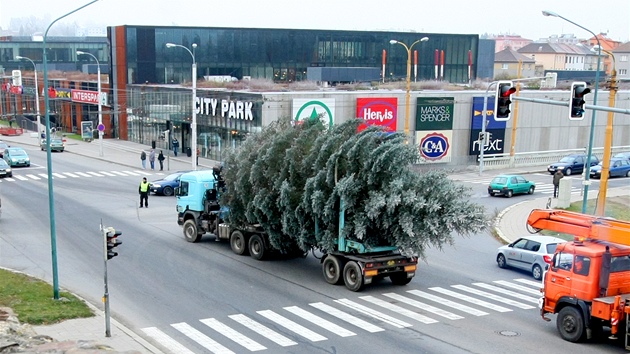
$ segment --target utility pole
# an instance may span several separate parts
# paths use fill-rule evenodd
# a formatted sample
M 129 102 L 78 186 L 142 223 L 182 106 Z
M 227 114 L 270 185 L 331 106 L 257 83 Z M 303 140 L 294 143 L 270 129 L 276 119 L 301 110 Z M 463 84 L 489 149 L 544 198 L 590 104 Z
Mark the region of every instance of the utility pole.
M 610 167 L 613 126 L 613 119 L 614 113 L 609 111 L 607 118 L 607 125 L 605 131 L 605 137 L 604 148 L 600 181 L 600 188 L 597 200 L 597 205 L 595 215 L 601 216 L 605 216 L 605 206 Z M 603 50 L 612 56 L 613 60 L 613 67 L 609 87 L 609 106 L 614 108 L 615 104 L 616 95 L 618 88 L 616 80 L 616 75 L 617 75 L 614 55 L 610 52 Z

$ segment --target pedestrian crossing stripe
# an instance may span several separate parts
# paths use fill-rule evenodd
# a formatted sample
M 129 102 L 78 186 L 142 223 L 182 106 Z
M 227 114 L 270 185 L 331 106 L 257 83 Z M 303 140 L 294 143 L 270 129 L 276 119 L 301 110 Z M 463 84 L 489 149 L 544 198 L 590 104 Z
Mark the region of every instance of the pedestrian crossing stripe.
M 150 176 L 154 174 L 150 173 L 147 173 L 143 171 L 87 171 L 85 172 L 52 172 L 51 174 L 53 178 L 61 179 L 65 179 L 69 177 L 74 178 L 79 178 L 84 177 L 88 178 L 99 177 L 115 177 L 122 176 L 126 177 L 135 176 Z M 33 174 L 17 175 L 15 174 L 11 177 L 0 178 L 0 183 L 4 182 L 8 182 L 36 180 L 48 180 L 48 173 L 40 173 L 38 174 Z M 155 173 L 155 175 L 165 175 L 162 173 Z
M 448 307 L 456 311 L 476 316 L 482 316 L 490 314 L 458 302 L 463 302 L 501 313 L 514 311 L 509 306 L 526 310 L 538 308 L 528 303 L 537 304 L 538 299 L 529 295 L 539 294 L 540 282 L 520 278 L 509 281 L 499 280 L 489 283 L 474 283 L 470 286 L 458 284 L 448 288 L 438 287 L 431 287 L 424 291 L 415 289 L 409 290 L 404 294 L 392 293 L 384 293 L 379 296 L 374 295 L 358 296 L 360 301 L 414 320 L 423 324 L 433 324 L 439 321 L 418 312 L 406 309 L 403 305 L 411 306 L 424 312 L 442 317 L 448 320 L 458 320 L 464 317 L 436 306 Z M 251 352 L 268 350 L 268 343 L 242 333 L 236 328 L 215 318 L 207 318 L 198 320 L 207 327 Z M 288 306 L 282 308 L 292 315 L 333 334 L 339 337 L 356 337 L 357 333 L 327 319 L 320 313 L 315 313 L 298 306 Z M 330 339 L 312 330 L 277 312 L 269 309 L 255 312 L 260 316 L 289 332 L 313 342 L 324 341 Z M 295 346 L 300 343 L 243 314 L 234 314 L 227 317 L 265 339 L 283 347 Z M 171 327 L 212 353 L 230 354 L 234 352 L 211 336 L 185 322 L 170 324 Z M 321 302 L 309 303 L 310 308 L 371 333 L 381 332 L 385 329 L 338 308 Z M 345 299 L 333 300 L 336 304 L 350 309 L 350 311 L 368 316 L 383 323 L 399 329 L 413 325 L 353 300 Z M 193 352 L 156 327 L 142 328 L 144 333 L 173 353 L 189 354 Z M 433 306 L 417 300 L 419 298 L 438 304 Z M 397 302 L 382 300 L 381 296 Z M 490 300 L 502 305 L 492 304 Z

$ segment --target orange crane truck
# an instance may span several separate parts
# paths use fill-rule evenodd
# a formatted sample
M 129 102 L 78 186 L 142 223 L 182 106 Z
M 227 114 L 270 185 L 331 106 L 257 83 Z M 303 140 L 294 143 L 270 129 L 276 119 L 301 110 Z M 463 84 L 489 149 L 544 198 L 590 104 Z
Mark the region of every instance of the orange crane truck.
M 625 337 L 625 349 L 630 349 L 628 345 L 628 331 L 630 308 L 630 222 L 560 210 L 534 209 L 530 214 L 527 221 L 533 232 L 548 230 L 574 235 L 574 241 L 558 245 L 551 263 L 543 278 L 542 296 L 539 302 L 542 318 L 546 321 L 550 321 L 545 314 L 557 314 L 557 328 L 562 338 L 571 342 L 579 342 L 601 333 L 605 325 L 611 328 L 611 339 L 617 339 L 617 335 Z

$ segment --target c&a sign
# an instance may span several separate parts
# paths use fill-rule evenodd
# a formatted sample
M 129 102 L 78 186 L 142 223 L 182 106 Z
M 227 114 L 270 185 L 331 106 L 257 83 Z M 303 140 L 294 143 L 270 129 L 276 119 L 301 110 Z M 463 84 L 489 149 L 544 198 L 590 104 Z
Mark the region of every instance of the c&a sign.
M 420 97 L 417 99 L 416 124 L 416 130 L 415 141 L 420 153 L 420 163 L 450 162 L 452 149 L 452 137 L 454 97 Z
M 360 131 L 364 130 L 370 125 L 375 125 L 383 127 L 386 131 L 393 132 L 397 131 L 397 98 L 393 97 L 382 98 L 357 98 L 357 107 L 356 118 L 364 120 L 364 124 L 361 124 L 358 129 Z

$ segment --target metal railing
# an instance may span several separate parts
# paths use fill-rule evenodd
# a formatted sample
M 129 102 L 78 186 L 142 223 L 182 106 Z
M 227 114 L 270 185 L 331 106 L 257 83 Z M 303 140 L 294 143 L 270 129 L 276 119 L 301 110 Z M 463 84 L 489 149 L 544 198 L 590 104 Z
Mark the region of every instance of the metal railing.
M 586 153 L 586 148 L 581 149 L 572 149 L 549 151 L 540 151 L 519 153 L 515 153 L 513 159 L 510 157 L 509 153 L 484 155 L 484 167 L 487 169 L 495 169 L 521 167 L 532 166 L 539 166 L 559 161 L 563 157 L 572 154 Z M 630 151 L 630 146 L 618 146 L 612 148 L 612 153 L 613 155 L 620 152 Z M 597 157 L 600 161 L 603 157 L 603 147 L 592 149 L 592 155 Z

